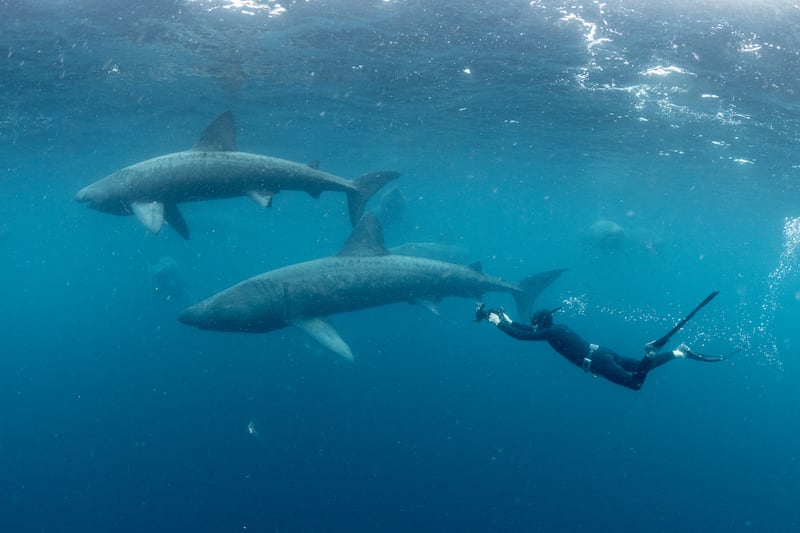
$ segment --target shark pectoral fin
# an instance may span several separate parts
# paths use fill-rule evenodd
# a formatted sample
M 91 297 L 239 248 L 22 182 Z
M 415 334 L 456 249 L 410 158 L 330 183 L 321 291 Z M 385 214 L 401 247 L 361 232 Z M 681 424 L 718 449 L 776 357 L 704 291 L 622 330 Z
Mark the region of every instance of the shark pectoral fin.
M 437 303 L 431 300 L 416 300 L 412 302 L 427 309 L 435 315 L 439 316 L 439 311 Z
M 269 191 L 250 191 L 246 194 L 254 201 L 263 208 L 267 208 L 271 206 L 272 201 L 273 193 Z
M 322 345 L 348 360 L 353 360 L 353 355 L 351 350 L 346 343 L 327 320 L 317 317 L 318 318 L 300 319 L 290 322 L 295 326 L 303 330 L 309 335 Z
M 189 229 L 187 224 L 176 204 L 166 204 L 164 207 L 164 217 L 170 226 L 180 235 L 187 240 L 189 239 Z
M 164 221 L 164 204 L 155 201 L 145 203 L 135 202 L 131 204 L 133 212 L 137 218 L 146 228 L 155 233 L 159 233 Z

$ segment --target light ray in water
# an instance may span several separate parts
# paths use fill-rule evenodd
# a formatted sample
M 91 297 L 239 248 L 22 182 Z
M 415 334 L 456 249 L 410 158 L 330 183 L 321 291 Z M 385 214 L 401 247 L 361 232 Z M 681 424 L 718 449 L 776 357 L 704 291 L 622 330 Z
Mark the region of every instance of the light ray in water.
M 776 313 L 781 306 L 778 300 L 780 294 L 785 285 L 786 277 L 793 272 L 797 261 L 797 253 L 800 246 L 800 217 L 787 217 L 784 222 L 783 232 L 784 236 L 783 248 L 779 257 L 778 264 L 770 273 L 767 278 L 767 291 L 765 299 L 761 307 L 761 312 L 754 333 L 764 337 L 767 345 L 764 354 L 770 364 L 776 364 L 783 366 L 778 357 L 778 344 L 771 330 Z

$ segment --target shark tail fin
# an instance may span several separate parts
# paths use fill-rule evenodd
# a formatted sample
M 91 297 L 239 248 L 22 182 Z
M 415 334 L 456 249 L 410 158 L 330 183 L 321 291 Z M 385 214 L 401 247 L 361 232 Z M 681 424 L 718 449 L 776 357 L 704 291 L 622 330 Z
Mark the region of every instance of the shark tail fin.
M 392 171 L 379 171 L 365 174 L 353 180 L 353 184 L 354 188 L 347 193 L 348 199 L 350 220 L 354 227 L 363 214 L 366 205 L 370 199 L 375 193 L 389 182 L 399 177 L 400 173 Z
M 521 290 L 518 292 L 513 293 L 518 315 L 521 320 L 526 320 L 530 319 L 532 312 L 534 303 L 539 294 L 557 279 L 567 269 L 563 268 L 538 273 L 522 280 L 518 284 Z

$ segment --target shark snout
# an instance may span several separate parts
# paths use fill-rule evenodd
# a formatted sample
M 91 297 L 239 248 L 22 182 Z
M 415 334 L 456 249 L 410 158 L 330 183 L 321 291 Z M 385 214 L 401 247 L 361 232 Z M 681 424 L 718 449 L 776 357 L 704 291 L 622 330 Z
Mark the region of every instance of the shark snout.
M 82 203 L 84 203 L 88 202 L 90 198 L 89 197 L 88 191 L 89 187 L 85 187 L 77 192 L 74 197 L 75 201 Z
M 74 198 L 77 202 L 85 204 L 90 208 L 94 209 L 98 209 L 102 202 L 97 190 L 91 185 L 90 185 L 83 188 L 76 193 Z
M 178 319 L 181 323 L 192 326 L 202 327 L 204 322 L 204 314 L 198 304 L 185 309 L 178 315 Z
M 127 203 L 124 198 L 110 194 L 106 188 L 99 186 L 96 183 L 85 187 L 77 192 L 74 197 L 74 200 L 87 206 L 88 208 L 102 212 L 118 215 L 127 215 L 132 213 Z

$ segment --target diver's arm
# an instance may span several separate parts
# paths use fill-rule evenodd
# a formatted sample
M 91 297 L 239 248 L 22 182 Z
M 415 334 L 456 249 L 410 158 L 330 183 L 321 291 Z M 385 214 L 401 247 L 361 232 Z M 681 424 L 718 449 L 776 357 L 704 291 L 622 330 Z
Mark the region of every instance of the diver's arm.
M 546 340 L 546 336 L 541 332 L 537 333 L 537 329 L 531 326 L 515 323 L 509 317 L 502 309 L 490 311 L 485 318 L 499 329 L 508 335 L 519 340 Z
M 546 340 L 546 336 L 544 331 L 537 332 L 536 328 L 527 325 L 511 322 L 500 322 L 497 326 L 499 330 L 516 339 L 521 340 L 529 340 L 533 341 L 540 340 Z

